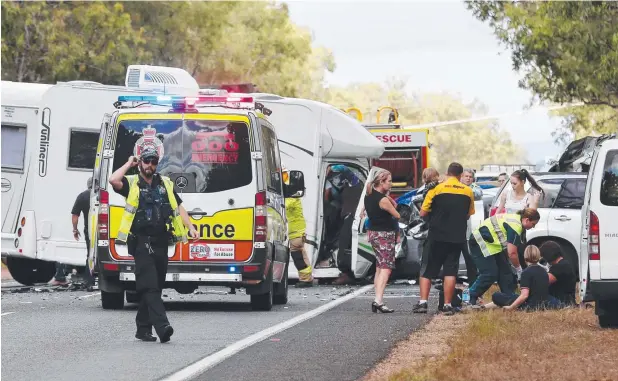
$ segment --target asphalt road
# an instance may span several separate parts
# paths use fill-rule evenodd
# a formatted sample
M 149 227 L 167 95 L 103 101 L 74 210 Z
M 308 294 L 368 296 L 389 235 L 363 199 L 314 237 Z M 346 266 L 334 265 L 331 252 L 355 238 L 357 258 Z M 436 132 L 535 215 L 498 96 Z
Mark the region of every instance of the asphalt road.
M 425 323 L 429 316 L 411 314 L 412 305 L 418 300 L 418 287 L 407 284 L 388 286 L 386 302 L 397 311 L 390 315 L 372 314 L 370 308 L 373 292 L 372 288 L 321 286 L 306 290 L 290 289 L 290 302 L 285 306 L 275 306 L 271 312 L 252 312 L 248 303 L 249 297 L 240 291 L 230 296 L 225 288 L 204 288 L 201 294 L 182 295 L 166 290 L 165 299 L 169 318 L 176 331 L 168 344 L 142 342 L 134 339 L 136 305 L 128 305 L 121 311 L 102 311 L 99 293 L 60 291 L 44 287 L 15 292 L 19 287 L 3 282 L 1 305 L 2 379 L 23 381 L 55 379 L 87 381 L 108 380 L 257 380 L 355 380 L 362 376 L 378 361 L 385 356 L 394 344 Z M 437 297 L 433 296 L 434 310 Z

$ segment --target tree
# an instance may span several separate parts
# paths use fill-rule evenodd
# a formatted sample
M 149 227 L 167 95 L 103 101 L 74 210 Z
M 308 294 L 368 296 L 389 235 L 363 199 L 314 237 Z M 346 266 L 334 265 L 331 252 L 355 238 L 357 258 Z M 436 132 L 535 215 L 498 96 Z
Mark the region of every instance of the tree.
M 393 78 L 384 85 L 376 83 L 356 83 L 344 88 L 336 87 L 329 89 L 329 103 L 342 109 L 358 107 L 364 115 L 364 123 L 376 123 L 376 110 L 381 106 L 391 106 L 397 108 L 402 126 L 470 118 L 487 114 L 486 107 L 478 102 L 466 104 L 459 98 L 446 93 L 416 95 L 407 93 L 405 80 Z M 478 122 L 466 124 L 431 128 L 429 138 L 431 146 L 430 164 L 443 174 L 450 162 L 456 161 L 467 167 L 479 168 L 482 163 L 525 163 L 525 152 L 511 142 L 508 133 L 492 122 Z
M 89 80 L 112 84 L 124 83 L 126 63 L 149 59 L 149 55 L 144 49 L 144 31 L 133 29 L 129 13 L 125 12 L 122 4 L 95 2 L 81 3 L 19 2 L 2 2 L 2 79 L 29 82 L 54 82 L 64 80 Z
M 614 132 L 618 113 L 618 2 L 561 1 L 549 2 L 536 2 L 468 1 L 468 7 L 479 20 L 489 23 L 499 40 L 512 50 L 512 60 L 514 69 L 523 73 L 520 87 L 531 90 L 542 101 L 546 100 L 560 104 L 580 101 L 591 107 L 566 109 L 556 113 L 568 116 L 565 127 L 577 134 L 589 132 L 592 124 L 597 132 Z

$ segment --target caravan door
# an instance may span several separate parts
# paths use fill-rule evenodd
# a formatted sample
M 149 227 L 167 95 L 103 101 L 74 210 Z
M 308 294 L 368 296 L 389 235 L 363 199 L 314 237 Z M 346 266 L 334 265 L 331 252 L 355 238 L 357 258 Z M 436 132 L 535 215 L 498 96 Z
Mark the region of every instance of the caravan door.
M 374 166 L 370 170 L 357 207 L 352 228 L 351 266 L 357 279 L 366 277 L 371 267 L 375 262 L 375 254 L 368 240 L 365 226 L 365 222 L 367 218 L 364 208 L 364 201 L 367 186 L 373 179 L 376 172 L 382 169 Z
M 105 113 L 101 127 L 100 134 L 96 152 L 95 163 L 93 171 L 93 185 L 90 192 L 89 229 L 88 233 L 90 238 L 90 244 L 88 250 L 89 253 L 87 262 L 91 274 L 95 274 L 96 258 L 98 243 L 98 220 L 100 208 L 99 191 L 101 187 L 106 188 L 103 183 L 107 181 L 107 167 L 109 160 L 105 158 L 104 152 L 111 149 L 111 136 L 108 132 L 111 120 L 111 115 Z

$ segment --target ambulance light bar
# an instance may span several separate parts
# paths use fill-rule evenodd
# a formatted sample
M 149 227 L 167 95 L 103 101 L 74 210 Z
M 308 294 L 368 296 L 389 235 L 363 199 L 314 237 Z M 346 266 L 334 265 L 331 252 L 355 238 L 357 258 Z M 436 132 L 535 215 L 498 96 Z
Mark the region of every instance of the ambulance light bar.
M 146 103 L 163 106 L 170 106 L 175 110 L 193 109 L 200 106 L 219 106 L 240 109 L 256 109 L 256 105 L 252 96 L 247 96 L 244 94 L 231 94 L 219 91 L 219 94 L 207 95 L 202 95 L 194 97 L 174 96 L 118 96 L 118 103 L 121 104 L 125 102 L 140 103 Z

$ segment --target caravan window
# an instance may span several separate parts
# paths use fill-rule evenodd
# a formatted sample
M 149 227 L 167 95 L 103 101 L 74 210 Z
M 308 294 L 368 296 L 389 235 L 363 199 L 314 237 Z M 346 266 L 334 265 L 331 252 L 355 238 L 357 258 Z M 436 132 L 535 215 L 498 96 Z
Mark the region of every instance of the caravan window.
M 70 134 L 69 146 L 68 165 L 68 169 L 83 169 L 90 170 L 94 168 L 96 153 L 99 137 L 99 133 L 95 131 L 80 130 L 76 129 L 71 129 Z
M 275 134 L 272 130 L 262 125 L 262 147 L 263 161 L 265 165 L 266 174 L 265 174 L 267 186 L 269 190 L 278 194 L 282 194 L 282 188 L 281 184 L 278 151 L 278 146 Z
M 1 124 L 1 167 L 4 169 L 24 170 L 24 163 L 26 147 L 26 128 L 24 127 Z
M 182 189 L 182 193 L 209 193 L 220 192 L 245 186 L 252 182 L 251 152 L 248 125 L 244 122 L 213 120 L 129 120 L 121 121 L 118 126 L 113 165 L 113 172 L 125 164 L 131 155 L 138 140 L 147 140 L 153 137 L 163 142 L 163 154 L 156 171 L 171 177 L 182 175 L 188 178 L 189 184 Z M 137 167 L 131 169 L 127 174 L 137 174 Z
M 605 205 L 610 206 L 618 206 L 618 150 L 610 150 L 607 155 L 605 160 L 600 195 L 601 202 Z

